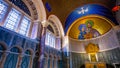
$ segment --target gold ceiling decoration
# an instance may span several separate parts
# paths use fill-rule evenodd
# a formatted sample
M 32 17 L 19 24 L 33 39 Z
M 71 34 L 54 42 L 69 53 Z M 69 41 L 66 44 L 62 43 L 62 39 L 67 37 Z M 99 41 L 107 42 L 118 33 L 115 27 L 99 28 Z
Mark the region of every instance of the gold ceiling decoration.
M 85 16 L 83 17 L 78 19 L 72 23 L 68 30 L 67 35 L 72 38 L 74 39 L 78 39 L 78 36 L 80 32 L 79 27 L 81 24 L 86 24 L 84 23 L 88 20 L 92 20 L 94 22 L 94 26 L 92 28 L 96 29 L 101 35 L 102 35 L 109 31 L 112 27 L 113 26 L 115 25 L 113 24 L 112 23 L 111 21 L 107 19 L 102 16 L 94 15 L 87 15 L 89 16 Z

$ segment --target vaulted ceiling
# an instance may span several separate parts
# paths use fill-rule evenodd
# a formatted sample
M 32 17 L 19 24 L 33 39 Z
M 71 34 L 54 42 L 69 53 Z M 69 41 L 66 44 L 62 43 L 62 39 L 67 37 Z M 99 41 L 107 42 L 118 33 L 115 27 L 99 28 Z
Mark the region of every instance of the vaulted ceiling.
M 44 5 L 44 7 L 46 3 L 48 3 L 51 9 L 51 11 L 49 11 L 46 9 L 47 16 L 51 15 L 52 14 L 56 15 L 60 20 L 62 23 L 63 27 L 64 27 L 66 19 L 68 16 L 74 9 L 87 4 L 100 4 L 110 9 L 112 9 L 115 4 L 116 0 L 43 0 Z

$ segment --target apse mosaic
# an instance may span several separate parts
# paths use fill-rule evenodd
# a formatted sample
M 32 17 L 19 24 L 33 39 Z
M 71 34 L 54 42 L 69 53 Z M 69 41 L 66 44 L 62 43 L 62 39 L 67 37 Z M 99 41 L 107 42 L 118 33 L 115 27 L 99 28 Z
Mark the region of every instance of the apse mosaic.
M 86 4 L 88 5 L 81 6 L 77 8 L 70 13 L 66 19 L 65 24 L 65 34 L 69 36 L 70 38 L 78 40 L 84 40 L 88 39 L 97 38 L 105 34 L 111 30 L 114 25 L 118 25 L 117 21 L 116 20 L 112 14 L 111 10 L 110 10 L 107 8 L 101 5 L 95 4 Z
M 78 39 L 81 39 L 79 40 L 84 39 L 89 39 L 94 38 L 100 36 L 99 30 L 98 32 L 97 30 L 93 28 L 94 24 L 95 23 L 91 20 L 88 20 L 84 23 L 86 24 L 80 24 L 79 28 L 77 28 L 81 31 L 80 32 L 78 36 Z
M 84 40 L 88 39 L 97 38 L 104 35 L 105 34 L 111 30 L 112 26 L 114 26 L 114 24 L 112 23 L 107 19 L 101 16 L 93 15 L 88 15 L 90 16 L 86 16 L 78 19 L 74 22 L 72 24 L 69 28 L 67 32 L 67 34 L 70 38 L 80 40 Z

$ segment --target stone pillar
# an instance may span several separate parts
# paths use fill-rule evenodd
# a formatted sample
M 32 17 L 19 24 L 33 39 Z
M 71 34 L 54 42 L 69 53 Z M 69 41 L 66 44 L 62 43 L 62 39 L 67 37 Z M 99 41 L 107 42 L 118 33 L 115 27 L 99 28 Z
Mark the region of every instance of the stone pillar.
M 16 66 L 17 68 L 21 68 L 22 58 L 23 57 L 22 54 L 19 54 L 18 59 Z
M 38 67 L 41 68 L 45 67 L 44 66 L 44 54 L 45 42 L 46 30 L 46 25 L 45 27 L 46 22 L 43 22 L 45 23 L 41 26 L 42 28 L 42 33 L 39 38 L 40 40 L 39 39 L 40 47 L 40 52 L 39 63 Z
M 34 56 L 31 56 L 30 58 L 30 62 L 28 67 L 31 68 L 32 68 L 33 64 L 33 60 Z
M 7 53 L 5 51 L 2 56 L 2 58 L 0 64 L 0 68 L 4 68 L 5 60 L 6 62 Z

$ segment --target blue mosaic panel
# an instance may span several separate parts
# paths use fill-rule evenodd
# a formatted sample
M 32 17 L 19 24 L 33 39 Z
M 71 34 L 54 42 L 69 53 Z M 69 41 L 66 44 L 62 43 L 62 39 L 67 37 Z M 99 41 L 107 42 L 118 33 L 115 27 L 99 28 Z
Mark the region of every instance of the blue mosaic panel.
M 12 47 L 14 45 L 16 45 L 22 46 L 22 49 L 24 47 L 25 39 L 21 37 L 16 35 L 16 37 L 15 35 L 12 43 Z
M 29 40 L 27 40 L 26 43 L 25 48 L 30 48 L 34 50 L 35 50 L 36 46 L 36 43 L 33 42 Z
M 1 30 L 0 33 L 0 41 L 4 41 L 8 46 L 10 43 L 10 41 L 12 37 L 12 36 L 13 35 L 8 32 L 3 31 L 5 30 Z

